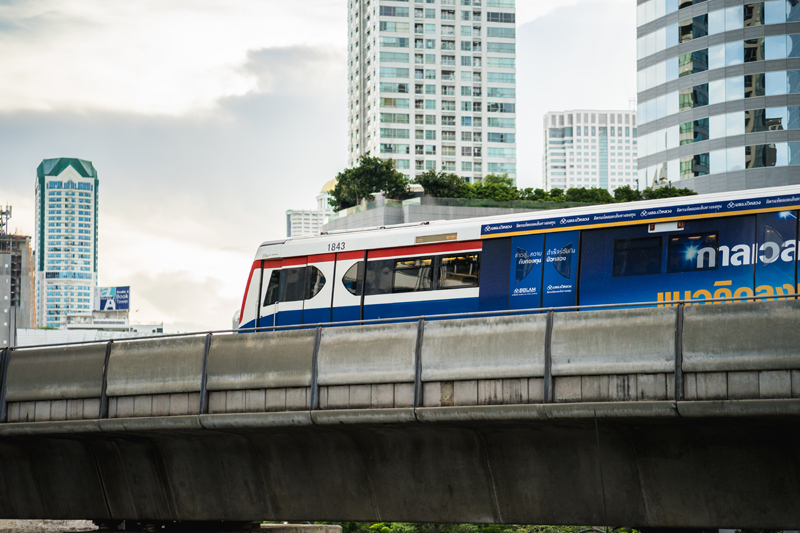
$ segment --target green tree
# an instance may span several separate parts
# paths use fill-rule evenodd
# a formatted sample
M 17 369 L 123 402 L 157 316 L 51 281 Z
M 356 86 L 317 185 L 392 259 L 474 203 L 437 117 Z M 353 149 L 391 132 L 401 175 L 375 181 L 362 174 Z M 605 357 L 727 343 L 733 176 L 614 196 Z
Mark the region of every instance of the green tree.
M 614 192 L 614 197 L 617 202 L 626 202 L 637 201 L 642 199 L 642 194 L 637 190 L 632 189 L 629 185 L 627 185 L 620 187 L 616 188 Z
M 499 175 L 495 174 L 489 174 L 483 178 L 481 182 L 471 184 L 469 191 L 469 198 L 480 199 L 488 199 L 498 201 L 510 201 L 519 199 L 519 191 L 514 185 L 513 179 L 506 174 Z
M 659 199 L 686 196 L 697 195 L 697 192 L 687 188 L 678 188 L 668 185 L 668 186 L 653 188 L 649 188 L 644 190 L 642 195 L 645 200 Z
M 429 170 L 416 178 L 413 182 L 422 186 L 425 194 L 437 198 L 463 198 L 468 194 L 469 186 L 462 178 L 455 174 L 443 172 L 437 172 L 434 170 Z
M 408 179 L 396 170 L 394 160 L 384 160 L 378 157 L 371 157 L 368 152 L 360 157 L 358 166 L 344 170 L 337 175 L 337 182 L 330 196 L 329 203 L 336 211 L 357 205 L 364 199 L 369 201 L 374 199 L 373 193 L 380 192 L 384 193 L 387 198 L 400 200 L 411 196 Z
M 568 202 L 577 202 L 599 204 L 614 203 L 615 199 L 611 195 L 606 189 L 598 188 L 571 188 L 566 191 L 565 200 Z

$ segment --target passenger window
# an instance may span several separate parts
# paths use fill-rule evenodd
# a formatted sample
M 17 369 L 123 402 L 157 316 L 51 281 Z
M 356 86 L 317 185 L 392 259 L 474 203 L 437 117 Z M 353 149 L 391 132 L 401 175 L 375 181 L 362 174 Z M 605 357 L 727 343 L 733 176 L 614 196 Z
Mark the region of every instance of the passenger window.
M 479 283 L 480 253 L 455 256 L 441 257 L 439 261 L 439 273 L 436 288 L 440 289 L 457 288 L 478 287 Z
M 281 271 L 280 282 L 279 301 L 284 302 L 299 301 L 304 299 L 304 293 L 306 273 L 306 267 L 297 267 L 295 268 L 286 268 Z
M 272 272 L 272 273 L 268 283 L 265 299 L 263 305 L 266 306 L 271 305 L 277 302 L 279 293 L 280 277 L 280 270 L 276 270 Z
M 411 259 L 396 260 L 394 267 L 394 276 L 392 288 L 392 292 L 410 292 L 428 290 L 432 289 L 432 258 L 415 258 Z
M 307 290 L 305 299 L 310 300 L 321 291 L 325 284 L 326 280 L 322 272 L 314 266 L 309 266 L 307 272 L 308 279 L 307 280 Z
M 662 273 L 662 237 L 653 237 L 630 239 L 619 239 L 614 241 L 614 250 L 612 272 L 612 277 L 632 276 L 658 274 Z
M 675 235 L 669 237 L 667 273 L 672 273 L 714 270 L 718 268 L 718 254 L 719 240 L 717 232 L 692 235 Z
M 392 292 L 392 277 L 395 260 L 378 260 L 376 261 L 367 261 L 365 287 L 367 295 L 387 294 Z
M 360 261 L 350 267 L 344 275 L 342 279 L 342 283 L 347 291 L 354 295 L 360 296 L 362 292 L 364 272 L 364 261 Z

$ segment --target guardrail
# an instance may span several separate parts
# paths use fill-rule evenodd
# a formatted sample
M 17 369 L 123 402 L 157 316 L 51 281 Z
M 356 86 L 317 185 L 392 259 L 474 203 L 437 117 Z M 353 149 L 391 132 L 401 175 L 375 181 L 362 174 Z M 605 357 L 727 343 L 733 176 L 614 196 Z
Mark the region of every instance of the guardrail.
M 667 400 L 677 401 L 800 397 L 800 303 L 793 294 L 771 302 L 756 301 L 734 305 L 691 305 L 697 303 L 777 299 L 773 296 L 732 298 L 664 303 L 651 302 L 370 320 L 341 323 L 255 328 L 247 335 L 232 335 L 232 330 L 3 350 L 0 368 L 0 422 L 18 422 L 256 412 L 577 402 Z

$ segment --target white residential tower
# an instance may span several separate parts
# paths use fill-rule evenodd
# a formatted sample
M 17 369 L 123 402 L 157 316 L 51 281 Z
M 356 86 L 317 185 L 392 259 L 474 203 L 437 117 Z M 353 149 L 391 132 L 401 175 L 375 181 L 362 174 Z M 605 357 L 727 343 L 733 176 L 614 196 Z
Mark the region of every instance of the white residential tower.
M 390 0 L 348 0 L 348 73 L 349 164 L 354 167 L 363 153 L 394 159 L 400 172 L 411 178 L 431 169 L 456 173 L 472 183 L 490 173 L 506 173 L 516 180 L 516 65 L 515 0 L 418 0 L 414 2 Z

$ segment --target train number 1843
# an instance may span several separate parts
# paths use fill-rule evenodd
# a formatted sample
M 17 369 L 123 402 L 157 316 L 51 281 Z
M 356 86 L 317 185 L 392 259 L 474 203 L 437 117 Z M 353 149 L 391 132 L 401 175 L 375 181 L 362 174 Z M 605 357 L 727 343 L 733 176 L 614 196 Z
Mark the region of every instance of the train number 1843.
M 341 251 L 345 250 L 345 242 L 339 242 L 335 243 L 331 243 L 327 245 L 327 250 L 330 251 Z

